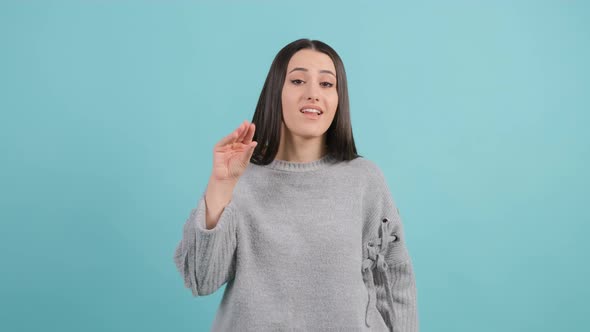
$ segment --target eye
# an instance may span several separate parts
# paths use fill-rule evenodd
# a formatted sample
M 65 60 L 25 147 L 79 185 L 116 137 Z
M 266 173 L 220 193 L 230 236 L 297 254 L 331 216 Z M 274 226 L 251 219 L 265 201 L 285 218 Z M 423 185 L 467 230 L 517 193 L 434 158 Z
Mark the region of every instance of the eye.
M 302 83 L 303 81 L 299 79 L 298 79 L 291 80 L 292 83 L 296 85 L 298 85 Z
M 325 87 L 331 87 L 335 84 L 333 84 L 329 82 L 322 82 L 321 85 Z

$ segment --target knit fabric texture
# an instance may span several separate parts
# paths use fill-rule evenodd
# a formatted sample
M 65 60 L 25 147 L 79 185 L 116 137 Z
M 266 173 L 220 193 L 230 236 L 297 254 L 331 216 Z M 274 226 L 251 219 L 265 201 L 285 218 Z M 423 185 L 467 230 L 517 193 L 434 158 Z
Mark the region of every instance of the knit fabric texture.
M 249 164 L 235 186 L 231 201 L 224 209 L 216 226 L 208 231 L 205 226 L 205 190 L 185 221 L 182 237 L 174 253 L 176 267 L 194 296 L 206 296 L 226 286 L 212 326 L 213 331 L 418 331 L 417 294 L 412 261 L 406 244 L 402 220 L 383 173 L 375 163 L 362 157 L 349 161 L 339 161 L 328 154 L 318 160 L 300 163 L 275 159 L 268 165 Z

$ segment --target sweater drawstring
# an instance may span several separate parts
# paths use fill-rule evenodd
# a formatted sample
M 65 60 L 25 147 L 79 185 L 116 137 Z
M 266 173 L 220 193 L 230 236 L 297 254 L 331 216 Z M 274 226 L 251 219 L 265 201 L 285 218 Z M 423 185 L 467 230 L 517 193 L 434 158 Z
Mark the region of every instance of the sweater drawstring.
M 387 263 L 385 260 L 385 256 L 390 242 L 396 241 L 397 237 L 395 234 L 391 234 L 392 225 L 387 218 L 384 218 L 380 226 L 378 244 L 377 244 L 372 241 L 367 242 L 368 256 L 362 263 L 363 279 L 368 286 L 368 301 L 365 316 L 365 322 L 368 328 L 370 325 L 368 319 L 369 310 L 372 302 L 376 302 L 376 295 L 373 274 L 373 270 L 375 267 L 383 274 L 385 281 L 386 295 L 392 311 L 393 309 L 393 299 L 390 287 L 390 277 Z

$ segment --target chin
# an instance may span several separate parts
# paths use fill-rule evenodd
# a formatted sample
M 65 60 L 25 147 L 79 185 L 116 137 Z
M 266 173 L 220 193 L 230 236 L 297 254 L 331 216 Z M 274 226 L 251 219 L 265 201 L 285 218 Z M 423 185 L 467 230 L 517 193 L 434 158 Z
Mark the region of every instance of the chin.
M 325 133 L 326 132 L 309 131 L 303 130 L 293 133 L 297 136 L 299 136 L 308 139 L 318 138 L 322 137 Z
M 296 128 L 289 128 L 283 120 L 283 125 L 282 129 L 286 130 L 286 132 L 291 134 L 292 136 L 296 136 L 301 137 L 306 139 L 310 139 L 317 138 L 323 136 L 327 132 L 328 128 L 326 127 L 324 131 L 320 126 L 320 124 L 311 124 L 299 125 L 293 126 Z

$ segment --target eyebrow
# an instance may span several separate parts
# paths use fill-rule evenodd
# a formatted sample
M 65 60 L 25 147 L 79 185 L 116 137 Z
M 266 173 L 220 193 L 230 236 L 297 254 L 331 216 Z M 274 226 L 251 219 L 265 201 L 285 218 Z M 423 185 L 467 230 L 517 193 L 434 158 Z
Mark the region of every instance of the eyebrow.
M 288 73 L 290 73 L 294 71 L 301 71 L 308 72 L 309 70 L 305 68 L 299 67 L 297 67 L 293 69 Z M 335 78 L 336 76 L 332 71 L 328 70 L 319 70 L 320 73 L 327 73 L 333 75 Z

